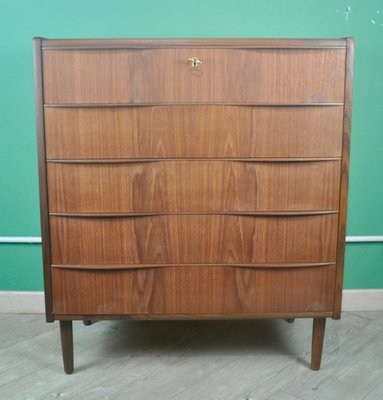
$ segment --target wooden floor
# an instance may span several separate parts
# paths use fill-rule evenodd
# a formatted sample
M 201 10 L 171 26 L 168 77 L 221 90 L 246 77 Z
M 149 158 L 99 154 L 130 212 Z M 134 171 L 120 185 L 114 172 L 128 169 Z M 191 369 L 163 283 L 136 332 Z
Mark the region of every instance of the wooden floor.
M 165 322 L 105 321 L 86 327 L 80 322 L 74 322 L 75 370 L 74 375 L 64 375 L 60 350 L 58 323 L 46 324 L 42 315 L 0 315 L 0 399 L 30 400 L 35 399 L 152 400 L 208 400 L 271 399 L 275 400 L 314 399 L 324 400 L 383 399 L 383 312 L 372 312 L 344 313 L 340 321 L 328 320 L 327 325 L 321 371 L 315 373 L 309 369 L 312 320 L 297 320 L 292 325 L 282 320 Z

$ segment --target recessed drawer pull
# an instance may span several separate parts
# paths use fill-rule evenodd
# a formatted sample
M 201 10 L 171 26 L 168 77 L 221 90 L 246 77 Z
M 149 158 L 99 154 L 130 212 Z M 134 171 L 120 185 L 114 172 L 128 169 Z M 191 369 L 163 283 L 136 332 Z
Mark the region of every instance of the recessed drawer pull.
M 49 215 L 57 217 L 86 218 L 129 218 L 148 217 L 171 216 L 179 215 L 188 216 L 198 216 L 205 215 L 209 216 L 216 215 L 220 215 L 244 217 L 299 217 L 322 215 L 338 214 L 339 210 L 324 210 L 320 211 L 194 211 L 150 212 L 115 212 L 111 213 L 105 212 L 79 212 L 75 213 L 69 212 L 50 212 Z
M 203 64 L 201 63 L 203 62 L 196 57 L 189 57 L 188 60 L 191 61 L 191 66 L 194 67 L 198 67 L 199 64 Z

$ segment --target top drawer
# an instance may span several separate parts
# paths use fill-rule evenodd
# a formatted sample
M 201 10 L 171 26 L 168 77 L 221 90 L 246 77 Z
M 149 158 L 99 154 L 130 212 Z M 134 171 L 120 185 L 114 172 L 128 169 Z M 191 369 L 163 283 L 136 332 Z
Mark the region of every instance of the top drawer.
M 344 95 L 345 49 L 282 49 L 204 48 L 169 48 L 153 49 L 112 49 L 64 50 L 44 49 L 43 55 L 44 100 L 46 104 L 100 104 L 180 103 L 230 103 L 245 104 L 268 103 L 274 104 L 317 103 L 342 103 Z M 190 57 L 196 57 L 203 62 L 196 67 L 191 67 Z

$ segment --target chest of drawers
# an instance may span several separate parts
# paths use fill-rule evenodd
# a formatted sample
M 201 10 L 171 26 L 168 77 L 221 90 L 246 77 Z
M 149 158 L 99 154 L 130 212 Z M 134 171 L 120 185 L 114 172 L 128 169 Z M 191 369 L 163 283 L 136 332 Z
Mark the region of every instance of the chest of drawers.
M 343 270 L 350 132 L 353 53 L 353 40 L 201 39 L 156 39 L 50 40 L 35 38 L 34 43 L 36 99 L 45 292 L 47 322 L 60 321 L 65 372 L 73 371 L 72 320 L 90 320 L 128 317 L 138 319 L 314 318 L 311 368 L 319 370 L 326 317 L 340 318 Z

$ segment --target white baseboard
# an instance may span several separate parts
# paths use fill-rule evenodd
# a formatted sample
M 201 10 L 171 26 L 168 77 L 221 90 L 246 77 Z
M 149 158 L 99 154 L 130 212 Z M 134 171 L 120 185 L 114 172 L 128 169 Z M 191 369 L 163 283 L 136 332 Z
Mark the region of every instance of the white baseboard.
M 342 304 L 342 311 L 372 311 L 383 310 L 383 289 L 343 289 Z
M 39 314 L 45 312 L 44 296 L 44 292 L 36 291 L 0 291 L 0 313 L 18 313 Z
M 28 291 L 0 291 L 0 313 L 44 313 L 44 292 Z M 343 291 L 342 311 L 370 311 L 383 310 L 383 289 L 347 289 Z

